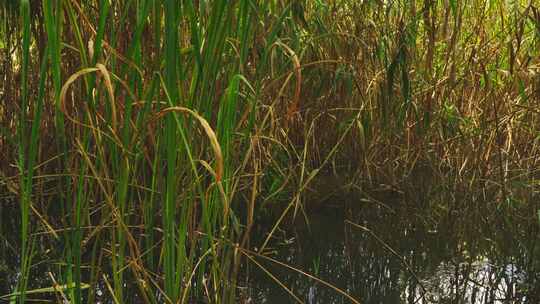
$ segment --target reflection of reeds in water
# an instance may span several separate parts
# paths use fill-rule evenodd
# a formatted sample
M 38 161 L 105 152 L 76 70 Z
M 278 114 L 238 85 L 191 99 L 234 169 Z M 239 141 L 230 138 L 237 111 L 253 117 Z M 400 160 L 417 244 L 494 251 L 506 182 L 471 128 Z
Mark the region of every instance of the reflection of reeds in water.
M 482 204 L 490 204 L 490 218 L 510 228 L 519 224 L 505 219 L 510 213 L 537 214 L 538 149 L 539 10 L 535 2 L 435 1 L 344 1 L 333 3 L 318 1 L 106 1 L 10 0 L 0 2 L 0 194 L 17 198 L 18 204 L 2 204 L 2 212 L 17 213 L 17 241 L 8 239 L 16 254 L 17 287 L 6 287 L 5 293 L 18 292 L 16 302 L 26 302 L 26 291 L 58 285 L 73 287 L 53 293 L 74 303 L 99 301 L 95 286 L 114 302 L 187 303 L 195 298 L 217 303 L 235 302 L 238 272 L 249 262 L 237 249 L 265 249 L 285 218 L 309 220 L 306 197 L 318 189 L 325 192 L 356 191 L 365 194 L 382 185 L 406 197 L 430 200 L 424 207 L 433 210 L 426 222 L 446 214 L 479 214 Z M 270 209 L 282 208 L 276 201 L 288 201 L 262 244 L 253 244 L 251 231 Z M 466 194 L 479 204 L 448 203 L 440 193 Z M 374 196 L 365 206 L 392 206 Z M 33 272 L 37 265 L 47 265 L 45 279 Z M 336 175 L 337 185 L 323 182 L 321 175 Z M 11 233 L 12 227 L 2 227 L 2 234 Z M 330 202 L 325 193 L 319 201 Z
M 442 263 L 437 267 L 436 271 L 423 281 L 423 285 L 426 286 L 427 291 L 425 295 L 421 295 L 418 291 L 414 292 L 416 298 L 424 297 L 429 302 L 444 303 L 453 301 L 457 298 L 467 303 L 503 303 L 509 301 L 519 303 L 527 303 L 527 292 L 528 288 L 527 283 L 526 273 L 513 264 L 494 265 L 489 259 L 485 258 L 457 264 Z M 410 293 L 410 289 L 405 292 Z
M 314 216 L 327 225 L 312 225 L 310 230 L 303 227 L 287 227 L 272 244 L 275 258 L 300 269 L 306 269 L 339 288 L 368 303 L 498 303 L 509 301 L 516 303 L 534 303 L 538 296 L 538 264 L 534 262 L 534 243 L 539 239 L 529 237 L 513 230 L 514 241 L 522 246 L 513 246 L 503 238 L 492 238 L 492 234 L 500 237 L 502 226 L 493 230 L 482 229 L 480 221 L 469 226 L 467 231 L 459 231 L 454 228 L 466 229 L 462 222 L 452 226 L 440 226 L 434 231 L 424 224 L 424 218 L 430 216 L 431 210 L 408 212 L 404 210 L 392 212 L 385 207 L 380 206 L 348 212 L 344 215 L 322 212 Z M 266 270 L 272 273 L 285 285 L 308 301 L 312 290 L 316 290 L 315 303 L 331 303 L 343 301 L 343 297 L 325 286 L 303 279 L 303 275 L 288 271 L 275 263 L 265 263 Z M 249 279 L 252 295 L 256 301 L 283 302 L 289 296 L 255 268 Z M 463 216 L 456 221 L 471 222 L 470 218 Z M 288 243 L 282 242 L 281 238 L 294 240 Z M 498 248 L 507 248 L 503 252 Z M 355 221 L 344 219 L 349 217 Z

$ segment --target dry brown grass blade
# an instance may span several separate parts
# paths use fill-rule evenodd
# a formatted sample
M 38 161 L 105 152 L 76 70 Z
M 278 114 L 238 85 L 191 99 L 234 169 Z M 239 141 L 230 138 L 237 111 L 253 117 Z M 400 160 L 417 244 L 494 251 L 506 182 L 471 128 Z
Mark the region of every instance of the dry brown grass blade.
M 194 111 L 188 108 L 177 106 L 164 109 L 160 111 L 155 115 L 154 120 L 162 117 L 166 114 L 172 112 L 178 112 L 191 115 L 193 117 L 198 121 L 204 131 L 210 142 L 211 147 L 213 151 L 215 159 L 215 170 L 209 170 L 214 175 L 216 180 L 216 184 L 221 195 L 223 199 L 224 209 L 224 215 L 226 219 L 229 211 L 229 204 L 228 199 L 221 182 L 223 175 L 223 156 L 221 148 L 216 134 L 212 128 L 209 124 L 207 120 Z
M 117 207 L 115 206 L 113 198 L 113 194 L 111 194 L 111 190 L 106 187 L 103 182 L 100 178 L 97 170 L 84 149 L 82 145 L 77 138 L 76 143 L 77 147 L 78 145 L 79 152 L 95 177 L 101 190 L 105 196 L 105 200 L 111 210 L 112 215 L 125 234 L 127 238 L 130 251 L 133 257 L 137 257 L 141 256 L 139 248 L 137 242 L 130 231 L 128 227 L 122 218 Z M 136 258 L 133 263 L 129 264 L 134 267 L 134 271 L 137 277 L 143 267 L 139 264 Z M 103 228 L 99 227 L 98 229 Z
M 60 97 L 60 108 L 63 114 L 66 118 L 74 123 L 91 129 L 95 132 L 102 134 L 112 139 L 118 146 L 122 146 L 121 142 L 117 135 L 116 129 L 117 123 L 116 108 L 114 102 L 114 94 L 112 89 L 112 85 L 109 74 L 103 65 L 97 64 L 97 68 L 86 68 L 82 69 L 75 73 L 71 75 L 61 88 Z M 111 123 L 112 127 L 111 132 L 112 134 L 110 135 L 98 129 L 91 125 L 85 124 L 77 120 L 70 115 L 67 110 L 65 101 L 68 89 L 78 78 L 86 74 L 90 73 L 100 71 L 104 76 L 106 86 L 108 92 L 110 96 L 111 110 Z
M 60 288 L 60 284 L 58 284 L 58 283 L 54 277 L 55 276 L 51 273 L 53 272 L 48 272 L 48 274 L 51 279 L 53 283 L 54 289 L 55 290 L 60 294 L 62 298 L 65 303 L 69 303 L 69 302 L 62 288 Z
M 67 110 L 65 106 L 65 99 L 67 91 L 71 84 L 77 80 L 80 77 L 86 74 L 94 72 L 100 70 L 97 68 L 84 68 L 71 75 L 61 88 L 60 97 L 60 108 L 64 114 L 64 115 L 68 115 Z M 69 115 L 68 118 L 70 118 Z
M 46 220 L 38 211 L 33 205 L 34 204 L 30 203 L 30 207 L 32 210 L 38 217 L 44 225 L 49 233 L 54 236 L 54 238 L 58 240 L 59 238 L 59 236 L 55 230 Z
M 250 260 L 264 272 L 275 282 L 289 294 L 297 303 L 301 303 L 303 304 L 304 302 L 296 296 L 290 288 L 289 288 L 282 282 L 276 277 L 267 269 L 259 263 L 252 257 L 248 254 L 244 253 L 245 256 Z
M 157 113 L 155 117 L 156 119 L 160 118 L 166 114 L 170 112 L 179 112 L 188 114 L 195 118 L 198 121 L 205 132 L 209 140 L 216 159 L 216 164 L 215 173 L 217 182 L 221 182 L 222 177 L 223 173 L 223 158 L 221 148 L 217 138 L 217 136 L 212 128 L 209 124 L 204 118 L 194 111 L 188 108 L 177 106 L 175 107 L 170 107 L 162 110 Z
M 112 299 L 115 304 L 121 304 L 118 300 L 115 295 L 115 293 L 107 278 L 108 277 L 104 274 L 103 273 L 102 277 Z
M 352 303 L 359 304 L 361 303 L 346 292 L 339 288 L 326 281 L 319 278 L 306 272 L 282 262 L 267 256 L 254 252 L 242 248 L 238 248 L 242 253 L 252 260 L 254 258 L 249 255 L 253 255 L 267 260 L 271 262 L 289 269 L 301 274 L 322 284 L 344 296 L 352 302 Z
M 116 109 L 114 92 L 109 72 L 108 71 L 104 65 L 100 63 L 97 63 L 96 66 L 102 74 L 103 76 L 105 85 L 107 90 L 109 94 L 111 110 L 111 116 L 113 129 L 116 130 L 117 124 L 118 123 L 117 118 L 117 113 Z
M 276 45 L 281 46 L 289 54 L 294 66 L 294 73 L 296 77 L 296 82 L 294 96 L 292 103 L 288 106 L 287 111 L 286 117 L 288 122 L 292 121 L 293 117 L 298 111 L 300 100 L 302 82 L 302 78 L 301 67 L 300 61 L 297 55 L 290 47 L 285 44 L 281 42 L 276 42 Z
M 196 271 L 204 260 L 206 256 L 210 254 L 212 250 L 208 249 L 205 253 L 201 255 L 197 262 L 194 266 L 191 272 L 189 278 L 185 281 L 187 282 L 187 286 L 185 287 L 181 298 L 178 299 L 177 304 L 184 303 L 186 303 L 188 292 L 190 289 L 189 287 L 191 286 L 193 279 L 196 273 Z

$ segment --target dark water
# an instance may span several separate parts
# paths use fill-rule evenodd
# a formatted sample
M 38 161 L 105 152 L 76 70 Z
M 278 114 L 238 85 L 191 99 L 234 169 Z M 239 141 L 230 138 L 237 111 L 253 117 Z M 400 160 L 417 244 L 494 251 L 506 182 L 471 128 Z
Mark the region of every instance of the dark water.
M 527 211 L 513 211 L 513 215 L 505 214 L 509 209 L 495 209 L 489 204 L 473 207 L 473 202 L 457 211 L 432 204 L 423 208 L 413 207 L 404 202 L 384 204 L 369 200 L 338 198 L 308 214 L 309 226 L 301 216 L 277 232 L 265 254 L 318 277 L 352 296 L 361 303 L 540 303 L 540 240 L 538 235 L 539 225 L 534 213 L 527 217 Z M 259 257 L 260 267 L 251 262 L 246 270 L 244 297 L 255 303 L 293 303 L 297 301 L 261 268 L 262 266 L 301 300 L 306 303 L 354 303 L 335 290 L 288 268 Z M 262 235 L 269 230 L 267 225 L 256 232 Z M 257 242 L 262 243 L 262 236 Z
M 297 269 L 297 271 L 256 255 L 251 255 L 261 265 L 245 260 L 238 284 L 239 303 L 293 303 L 298 302 L 280 284 L 286 287 L 301 301 L 308 304 L 339 303 L 355 303 L 335 289 L 345 292 L 360 303 L 452 303 L 540 303 L 540 241 L 537 202 L 516 207 L 466 201 L 421 203 L 399 199 L 381 200 L 362 198 L 343 197 L 328 199 L 322 203 L 307 205 L 306 214 L 309 224 L 300 212 L 294 221 L 289 216 L 276 231 L 262 254 Z M 18 250 L 13 244 L 17 243 L 19 234 L 14 227 L 19 227 L 16 205 L 11 201 L 0 208 L 1 227 L 0 242 L 0 295 L 12 292 L 18 277 Z M 33 267 L 29 285 L 34 288 L 50 286 L 49 271 L 62 266 L 52 263 L 59 259 L 46 249 L 54 247 L 49 237 L 38 238 L 36 244 L 40 263 Z M 258 219 L 251 236 L 250 248 L 258 250 L 275 221 Z M 308 277 L 300 271 L 311 274 L 333 286 L 333 288 Z M 100 303 L 111 303 L 110 299 L 102 298 Z

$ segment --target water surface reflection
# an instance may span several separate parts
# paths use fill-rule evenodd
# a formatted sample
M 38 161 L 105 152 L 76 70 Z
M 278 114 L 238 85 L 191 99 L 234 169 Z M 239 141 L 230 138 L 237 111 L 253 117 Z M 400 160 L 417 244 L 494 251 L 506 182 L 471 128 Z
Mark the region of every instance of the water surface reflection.
M 413 208 L 402 202 L 392 206 L 353 201 L 342 204 L 332 204 L 309 214 L 309 226 L 300 217 L 276 233 L 270 249 L 265 254 L 299 269 L 315 275 L 348 293 L 363 303 L 540 303 L 540 276 L 538 224 L 532 216 L 529 221 L 522 217 L 503 218 L 496 212 L 479 210 L 475 213 L 443 210 L 432 206 L 428 209 Z M 337 292 L 298 273 L 259 258 L 261 264 L 295 294 L 301 300 L 307 303 L 351 303 L 348 299 Z M 251 264 L 245 268 L 247 293 L 253 303 L 293 303 L 294 298 L 256 265 Z M 262 225 L 257 232 L 261 237 L 259 244 L 270 227 Z

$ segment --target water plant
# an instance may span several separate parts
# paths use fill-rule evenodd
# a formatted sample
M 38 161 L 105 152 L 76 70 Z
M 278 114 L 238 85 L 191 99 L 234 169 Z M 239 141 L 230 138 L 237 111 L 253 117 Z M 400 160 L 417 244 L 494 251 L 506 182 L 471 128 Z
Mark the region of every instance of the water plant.
M 540 12 L 535 1 L 312 1 L 250 0 L 182 1 L 164 0 L 86 1 L 64 0 L 21 1 L 9 0 L 0 3 L 0 154 L 0 210 L 16 210 L 20 219 L 18 250 L 18 276 L 4 293 L 14 303 L 25 303 L 35 290 L 54 290 L 56 296 L 74 303 L 91 303 L 104 294 L 115 303 L 186 303 L 199 298 L 214 303 L 234 303 L 241 265 L 253 262 L 251 250 L 262 256 L 276 230 L 290 216 L 308 218 L 306 196 L 322 175 L 339 175 L 339 187 L 365 192 L 384 186 L 410 195 L 438 196 L 438 190 L 470 193 L 473 201 L 492 202 L 494 212 L 524 212 L 533 220 L 538 212 L 538 118 L 537 103 L 540 98 Z M 250 242 L 254 224 L 274 212 L 279 216 L 261 244 Z M 436 210 L 480 210 L 475 206 L 462 206 L 454 201 L 430 206 Z M 47 286 L 37 285 L 37 265 L 47 265 Z

